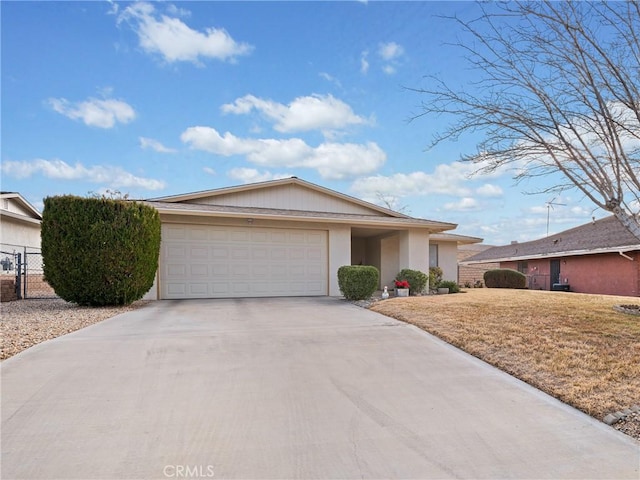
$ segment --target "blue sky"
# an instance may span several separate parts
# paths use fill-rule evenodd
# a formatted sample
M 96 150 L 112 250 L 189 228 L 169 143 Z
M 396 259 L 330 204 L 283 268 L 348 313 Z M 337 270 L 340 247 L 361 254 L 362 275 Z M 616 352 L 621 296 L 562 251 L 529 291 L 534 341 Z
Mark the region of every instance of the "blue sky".
M 510 172 L 468 178 L 476 167 L 458 161 L 461 154 L 474 152 L 477 138 L 467 137 L 427 149 L 433 135 L 446 127 L 447 118 L 425 117 L 409 121 L 426 98 L 408 89 L 424 87 L 430 74 L 458 86 L 474 79 L 459 50 L 446 45 L 463 37 L 452 22 L 441 19 L 441 15 L 475 16 L 477 6 L 466 2 L 2 2 L 2 190 L 17 191 L 40 209 L 45 196 L 118 190 L 135 198 L 150 198 L 293 176 L 382 205 L 382 199 L 413 216 L 458 223 L 457 233 L 485 238 L 485 243 L 497 244 L 534 239 L 547 235 L 547 201 L 558 203 L 550 213 L 550 234 L 604 216 L 574 191 L 558 196 L 524 194 L 554 184 L 551 178 L 516 185 Z

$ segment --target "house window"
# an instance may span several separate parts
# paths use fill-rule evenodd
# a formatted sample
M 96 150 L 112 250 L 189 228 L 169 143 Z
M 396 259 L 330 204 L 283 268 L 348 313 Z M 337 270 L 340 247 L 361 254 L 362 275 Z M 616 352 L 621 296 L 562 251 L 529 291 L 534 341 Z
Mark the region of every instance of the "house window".
M 429 267 L 435 267 L 439 266 L 438 257 L 438 245 L 436 244 L 430 244 L 429 247 Z
M 517 269 L 520 273 L 527 274 L 528 272 L 528 262 L 526 261 L 518 261 L 517 265 Z

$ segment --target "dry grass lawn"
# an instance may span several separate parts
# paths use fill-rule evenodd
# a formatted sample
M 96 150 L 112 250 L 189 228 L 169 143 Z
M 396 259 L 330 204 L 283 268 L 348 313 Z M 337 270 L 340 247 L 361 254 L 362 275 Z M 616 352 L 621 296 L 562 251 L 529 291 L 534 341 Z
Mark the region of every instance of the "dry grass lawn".
M 640 403 L 640 316 L 619 313 L 613 309 L 614 305 L 640 303 L 638 298 L 578 294 L 574 293 L 521 290 L 487 289 L 469 289 L 459 294 L 390 299 L 375 303 L 370 309 L 415 325 L 567 403 L 599 419 L 608 413 Z

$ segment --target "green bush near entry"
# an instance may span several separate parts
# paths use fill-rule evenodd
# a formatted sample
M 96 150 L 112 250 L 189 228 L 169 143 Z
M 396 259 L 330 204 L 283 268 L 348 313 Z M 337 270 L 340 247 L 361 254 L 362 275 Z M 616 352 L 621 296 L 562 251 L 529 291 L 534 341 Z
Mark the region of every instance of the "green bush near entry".
M 378 288 L 379 282 L 379 272 L 377 268 L 372 266 L 358 265 L 341 266 L 338 270 L 338 282 L 340 291 L 347 300 L 362 300 L 370 298 Z
M 402 269 L 396 276 L 396 280 L 402 281 L 405 280 L 408 282 L 410 287 L 409 292 L 410 295 L 421 294 L 425 291 L 429 277 L 428 275 L 422 272 L 417 270 L 407 269 Z

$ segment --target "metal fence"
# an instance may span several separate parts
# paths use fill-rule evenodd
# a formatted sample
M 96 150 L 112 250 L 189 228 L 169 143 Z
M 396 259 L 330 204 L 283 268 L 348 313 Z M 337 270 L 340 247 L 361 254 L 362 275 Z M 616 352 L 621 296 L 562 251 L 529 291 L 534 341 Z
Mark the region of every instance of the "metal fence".
M 44 278 L 42 253 L 39 248 L 32 247 L 14 246 L 4 244 L 0 246 L 0 266 L 3 278 L 6 276 L 15 278 L 15 286 L 18 299 L 54 298 L 58 297 Z

